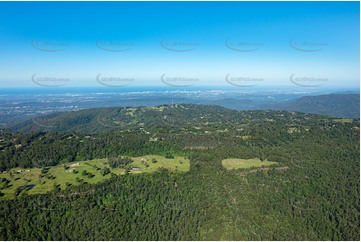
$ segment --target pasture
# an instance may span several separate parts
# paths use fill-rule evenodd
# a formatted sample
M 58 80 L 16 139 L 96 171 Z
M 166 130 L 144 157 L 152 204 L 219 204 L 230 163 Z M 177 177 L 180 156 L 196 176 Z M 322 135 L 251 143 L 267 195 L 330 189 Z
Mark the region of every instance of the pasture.
M 256 158 L 250 159 L 230 158 L 228 159 L 226 159 L 222 160 L 222 165 L 228 170 L 244 168 L 255 168 L 265 166 L 269 166 L 275 164 L 277 164 L 277 162 L 269 161 L 268 160 L 262 161 L 260 159 Z
M 19 195 L 26 193 L 30 195 L 32 194 L 45 193 L 52 190 L 57 186 L 61 189 L 64 189 L 68 186 L 78 185 L 84 183 L 98 183 L 110 178 L 112 173 L 119 175 L 124 175 L 127 169 L 119 168 L 111 168 L 108 164 L 106 158 L 85 161 L 73 162 L 50 167 L 46 173 L 42 172 L 43 167 L 31 168 L 22 168 L 18 167 L 2 173 L 0 173 L 0 179 L 3 178 L 10 180 L 10 183 L 0 182 L 0 190 L 4 195 L 0 199 L 5 199 L 14 198 L 14 195 L 17 188 L 22 187 L 28 187 L 28 189 L 24 189 Z M 173 172 L 184 172 L 189 171 L 190 163 L 188 159 L 179 156 L 175 156 L 174 159 L 168 159 L 163 156 L 150 155 L 139 157 L 131 157 L 134 161 L 127 166 L 130 174 L 147 173 L 154 172 L 160 168 L 165 168 Z M 110 169 L 110 173 L 103 176 L 102 173 L 106 167 Z M 84 171 L 89 174 L 88 175 L 84 175 Z M 157 160 L 155 163 L 153 159 Z

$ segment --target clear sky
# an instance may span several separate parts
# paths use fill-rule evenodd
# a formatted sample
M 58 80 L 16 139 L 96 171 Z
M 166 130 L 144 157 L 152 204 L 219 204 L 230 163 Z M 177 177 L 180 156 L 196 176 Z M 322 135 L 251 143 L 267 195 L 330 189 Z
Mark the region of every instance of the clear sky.
M 67 86 L 99 86 L 100 82 L 115 83 L 128 80 L 131 85 L 144 86 L 161 86 L 177 78 L 183 78 L 183 83 L 195 81 L 196 85 L 230 85 L 225 80 L 226 76 L 235 82 L 241 78 L 251 83 L 250 79 L 262 80 L 262 85 L 271 86 L 292 86 L 297 78 L 326 79 L 329 86 L 352 87 L 359 87 L 360 66 L 360 49 L 359 2 L 152 2 L 77 2 L 0 2 L 0 87 L 34 86 L 45 78 L 66 79 Z

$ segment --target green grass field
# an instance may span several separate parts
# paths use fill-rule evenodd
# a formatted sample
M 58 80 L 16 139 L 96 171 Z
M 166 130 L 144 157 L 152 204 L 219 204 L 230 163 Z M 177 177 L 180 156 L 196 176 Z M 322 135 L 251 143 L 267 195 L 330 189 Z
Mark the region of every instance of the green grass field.
M 287 132 L 290 134 L 297 132 L 301 132 L 300 131 L 298 128 L 290 127 L 292 128 L 288 128 Z
M 268 161 L 266 160 L 262 162 L 259 158 L 248 159 L 230 158 L 228 159 L 222 160 L 222 165 L 228 170 L 244 168 L 251 168 L 256 167 L 254 168 L 265 166 L 274 165 L 272 164 L 277 164 L 277 162 Z
M 109 174 L 102 176 L 101 172 L 103 168 L 108 167 L 113 174 L 125 174 L 125 169 L 119 168 L 110 168 L 106 161 L 108 159 L 96 159 L 92 160 L 68 163 L 64 165 L 70 166 L 66 171 L 63 164 L 51 167 L 44 177 L 40 177 L 41 173 L 41 168 L 33 168 L 29 169 L 19 168 L 15 168 L 11 169 L 12 177 L 9 171 L 0 174 L 0 178 L 5 178 L 10 179 L 9 187 L 1 189 L 7 183 L 1 182 L 0 185 L 0 191 L 5 194 L 0 199 L 5 199 L 14 198 L 14 194 L 16 189 L 21 186 L 34 185 L 34 187 L 25 192 L 31 194 L 45 193 L 52 190 L 54 187 L 54 183 L 60 186 L 61 189 L 66 189 L 67 184 L 78 185 L 83 182 L 76 181 L 77 177 L 85 182 L 92 183 L 98 183 L 106 179 L 109 179 L 111 175 Z M 139 157 L 131 157 L 134 161 L 129 166 L 141 168 L 141 171 L 131 170 L 130 173 L 148 173 L 153 172 L 162 167 L 175 172 L 184 172 L 189 171 L 190 164 L 189 160 L 183 157 L 175 156 L 174 159 L 167 159 L 162 156 L 150 155 Z M 92 178 L 82 175 L 83 170 L 85 170 L 95 175 Z M 151 163 L 154 157 L 158 161 L 155 163 Z M 15 172 L 19 170 L 24 170 L 20 174 Z M 73 173 L 73 169 L 79 172 L 77 174 Z M 49 179 L 49 175 L 55 177 L 54 179 Z
M 345 118 L 341 118 L 339 119 L 334 119 L 335 122 L 352 123 L 353 121 L 353 119 Z

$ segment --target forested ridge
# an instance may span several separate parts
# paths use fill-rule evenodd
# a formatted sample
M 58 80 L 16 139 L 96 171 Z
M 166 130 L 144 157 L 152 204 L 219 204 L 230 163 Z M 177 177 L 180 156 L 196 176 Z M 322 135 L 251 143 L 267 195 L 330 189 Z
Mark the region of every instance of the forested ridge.
M 296 111 L 308 113 L 318 114 L 330 116 L 334 117 L 355 118 L 360 118 L 360 94 L 324 94 L 326 95 L 308 96 L 304 96 L 295 100 L 290 101 L 279 104 L 272 108 L 275 110 L 279 110 Z
M 0 217 L 4 222 L 0 224 L 0 239 L 5 240 L 359 240 L 359 211 L 360 207 L 359 192 L 359 120 L 341 120 L 315 115 L 274 111 L 233 111 L 213 106 L 179 105 L 162 107 L 162 112 L 157 109 L 113 109 L 113 113 L 97 109 L 63 115 L 97 117 L 98 119 L 83 119 L 82 128 L 79 133 L 64 122 L 70 117 L 57 114 L 57 128 L 33 126 L 24 133 L 7 130 L 1 130 L 0 157 L 2 171 L 15 167 L 50 166 L 66 162 L 122 155 L 167 154 L 180 154 L 190 158 L 191 163 L 190 172 L 179 173 L 161 169 L 152 174 L 114 175 L 103 183 L 72 186 L 64 190 L 55 190 L 46 194 L 30 196 L 24 193 L 12 200 L 1 201 Z M 283 170 L 273 167 L 267 171 L 259 171 L 240 176 L 241 170 L 226 171 L 220 160 L 230 157 L 247 158 L 257 157 L 279 162 L 279 167 L 288 167 Z M 101 123 L 107 125 L 99 125 L 99 118 L 103 118 Z M 98 112 L 109 115 L 99 116 Z

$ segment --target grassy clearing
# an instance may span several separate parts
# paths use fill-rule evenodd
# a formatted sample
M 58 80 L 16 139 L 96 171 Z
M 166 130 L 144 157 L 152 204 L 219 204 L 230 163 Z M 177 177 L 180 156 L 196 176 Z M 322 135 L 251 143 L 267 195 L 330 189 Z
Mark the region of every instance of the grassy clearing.
M 153 172 L 162 167 L 167 169 L 171 171 L 179 171 L 184 172 L 189 171 L 190 164 L 189 160 L 183 157 L 177 156 L 174 157 L 174 159 L 167 159 L 162 156 L 150 155 L 146 156 L 138 157 L 133 158 L 134 162 L 133 161 L 132 165 L 141 168 L 142 172 Z M 142 157 L 148 160 L 144 162 L 141 162 Z M 153 158 L 157 160 L 157 162 L 156 163 L 152 163 Z M 146 167 L 146 164 L 150 165 L 148 166 L 150 167 Z
M 244 168 L 251 168 L 256 167 L 254 168 L 265 166 L 274 165 L 272 164 L 277 164 L 277 162 L 268 161 L 266 160 L 262 162 L 259 158 L 248 159 L 230 158 L 228 159 L 222 160 L 222 165 L 228 170 Z
M 334 119 L 335 122 L 350 123 L 354 122 L 353 121 L 353 119 L 345 118 L 342 118 L 338 119 Z
M 252 136 L 247 135 L 245 136 L 236 136 L 244 140 L 246 140 L 252 138 Z
M 301 132 L 300 131 L 298 128 L 290 127 L 292 128 L 288 128 L 287 132 L 290 134 L 297 132 Z
M 0 178 L 6 178 L 10 180 L 9 187 L 1 189 L 7 183 L 1 182 L 0 185 L 0 191 L 5 194 L 0 199 L 5 199 L 14 198 L 14 194 L 16 189 L 21 186 L 25 186 L 34 185 L 34 187 L 26 192 L 30 195 L 31 194 L 45 193 L 54 189 L 54 184 L 59 185 L 61 189 L 65 189 L 69 184 L 74 185 L 78 185 L 84 182 L 95 184 L 110 178 L 112 174 L 108 174 L 102 177 L 101 171 L 105 168 L 109 168 L 112 173 L 120 175 L 125 174 L 125 169 L 119 168 L 110 168 L 105 158 L 85 161 L 68 163 L 64 165 L 69 167 L 66 171 L 63 164 L 49 168 L 49 171 L 41 178 L 41 168 L 33 168 L 29 169 L 19 168 L 15 168 L 11 169 L 12 176 L 9 171 L 0 174 Z M 150 173 L 155 171 L 162 167 L 174 172 L 184 172 L 189 171 L 190 164 L 189 160 L 183 157 L 175 156 L 174 159 L 167 159 L 162 156 L 150 155 L 139 157 L 131 157 L 134 161 L 129 166 L 141 168 L 139 170 L 131 170 L 130 173 Z M 81 173 L 85 170 L 93 174 L 91 178 Z M 152 163 L 152 159 L 157 159 L 156 163 Z M 84 180 L 79 182 L 76 178 Z M 22 173 L 17 173 L 20 169 Z M 73 173 L 74 170 L 79 173 Z

